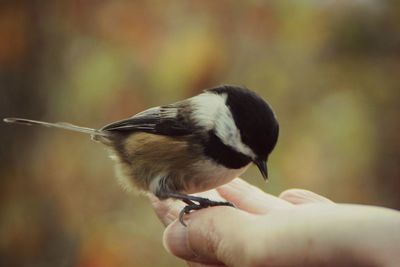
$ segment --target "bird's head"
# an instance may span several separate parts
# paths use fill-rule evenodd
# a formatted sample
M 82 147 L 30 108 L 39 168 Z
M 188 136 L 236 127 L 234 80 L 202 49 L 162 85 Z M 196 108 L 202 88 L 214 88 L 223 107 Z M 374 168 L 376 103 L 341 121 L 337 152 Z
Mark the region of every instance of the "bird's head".
M 203 94 L 199 95 L 194 102 L 199 107 L 195 112 L 195 117 L 199 124 L 210 129 L 210 133 L 220 140 L 223 144 L 232 149 L 238 154 L 238 165 L 246 165 L 251 162 L 257 165 L 265 180 L 268 177 L 267 164 L 268 157 L 274 148 L 277 142 L 279 131 L 279 125 L 275 115 L 268 103 L 255 93 L 246 88 L 232 85 L 225 85 L 206 90 Z M 226 156 L 235 161 L 235 156 L 227 154 Z

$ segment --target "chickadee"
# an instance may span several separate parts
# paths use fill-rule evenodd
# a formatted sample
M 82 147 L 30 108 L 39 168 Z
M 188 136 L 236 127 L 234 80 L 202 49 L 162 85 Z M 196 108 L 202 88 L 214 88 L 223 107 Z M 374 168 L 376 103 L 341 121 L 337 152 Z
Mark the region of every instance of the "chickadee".
M 169 198 L 179 199 L 187 204 L 180 213 L 179 219 L 183 225 L 183 215 L 192 211 L 208 207 L 221 205 L 232 206 L 229 202 L 219 202 L 200 197 L 187 195 L 212 189 L 230 181 L 241 174 L 253 163 L 257 165 L 263 177 L 266 181 L 268 176 L 266 163 L 269 155 L 275 146 L 278 138 L 279 126 L 275 115 L 270 106 L 257 94 L 245 88 L 231 85 L 225 85 L 209 89 L 196 96 L 172 104 L 151 108 L 137 114 L 132 117 L 111 123 L 100 129 L 81 127 L 66 123 L 53 123 L 17 118 L 5 118 L 4 122 L 48 126 L 86 133 L 91 135 L 93 140 L 100 142 L 110 148 L 117 162 L 117 168 L 138 190 L 149 191 L 162 200 Z

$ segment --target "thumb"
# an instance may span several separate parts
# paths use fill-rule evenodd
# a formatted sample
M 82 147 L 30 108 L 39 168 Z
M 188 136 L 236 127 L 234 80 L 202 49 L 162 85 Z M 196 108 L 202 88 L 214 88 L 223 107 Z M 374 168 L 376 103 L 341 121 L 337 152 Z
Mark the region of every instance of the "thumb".
M 254 215 L 248 214 L 242 211 L 228 207 L 214 207 L 194 212 L 186 218 L 187 227 L 183 226 L 178 220 L 168 226 L 164 233 L 164 245 L 169 252 L 176 256 L 189 261 L 211 264 L 222 264 L 240 266 L 244 266 L 239 263 L 244 261 L 244 251 L 247 241 L 251 236 L 251 221 Z

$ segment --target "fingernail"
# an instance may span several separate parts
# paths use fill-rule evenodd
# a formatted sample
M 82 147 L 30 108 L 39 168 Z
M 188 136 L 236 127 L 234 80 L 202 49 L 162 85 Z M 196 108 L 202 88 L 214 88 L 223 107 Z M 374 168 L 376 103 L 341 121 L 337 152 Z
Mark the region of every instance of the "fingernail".
M 195 258 L 196 256 L 190 248 L 188 241 L 188 227 L 183 226 L 179 221 L 175 221 L 174 223 L 170 224 L 164 232 L 163 243 L 168 252 L 178 257 L 189 260 Z

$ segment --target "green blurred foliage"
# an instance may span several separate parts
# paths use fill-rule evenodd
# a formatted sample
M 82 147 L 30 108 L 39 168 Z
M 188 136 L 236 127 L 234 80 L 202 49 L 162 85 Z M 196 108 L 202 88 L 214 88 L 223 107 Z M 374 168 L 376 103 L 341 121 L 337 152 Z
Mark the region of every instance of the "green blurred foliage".
M 100 127 L 114 120 L 127 117 L 150 106 L 168 103 L 196 94 L 202 89 L 224 83 L 245 85 L 265 97 L 275 109 L 281 125 L 280 141 L 270 160 L 270 183 L 265 185 L 254 167 L 243 176 L 269 193 L 276 194 L 287 188 L 298 187 L 316 191 L 339 202 L 355 202 L 400 208 L 400 126 L 399 122 L 400 78 L 400 11 L 398 1 L 229 1 L 225 0 L 183 1 L 84 1 L 74 0 L 46 1 L 0 1 L 0 113 L 2 117 L 17 116 L 53 121 L 66 121 L 91 127 Z M 90 267 L 115 266 L 185 266 L 182 262 L 168 255 L 162 247 L 161 239 L 163 228 L 153 213 L 147 199 L 123 192 L 114 178 L 113 167 L 104 149 L 83 135 L 47 129 L 0 125 L 2 145 L 0 152 L 0 266 L 67 266 Z

